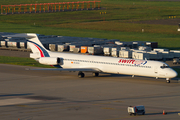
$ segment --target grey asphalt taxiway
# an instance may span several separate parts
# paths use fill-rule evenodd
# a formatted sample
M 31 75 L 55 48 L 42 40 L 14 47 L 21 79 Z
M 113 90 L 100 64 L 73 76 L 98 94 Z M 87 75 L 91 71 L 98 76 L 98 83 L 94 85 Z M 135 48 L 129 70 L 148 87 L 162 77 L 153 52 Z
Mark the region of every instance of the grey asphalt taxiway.
M 70 120 L 146 120 L 163 120 L 176 120 L 180 119 L 178 115 L 180 111 L 180 83 L 176 80 L 172 80 L 170 84 L 166 83 L 165 79 L 159 79 L 143 77 L 135 77 L 120 75 L 102 74 L 98 77 L 93 77 L 90 72 L 86 74 L 85 78 L 77 78 L 77 72 L 70 72 L 48 71 L 30 71 L 25 69 L 30 67 L 0 64 L 0 120 Z M 127 112 L 127 107 L 131 105 L 144 105 L 146 110 L 145 115 L 130 116 Z M 162 115 L 164 109 L 167 113 L 167 115 Z

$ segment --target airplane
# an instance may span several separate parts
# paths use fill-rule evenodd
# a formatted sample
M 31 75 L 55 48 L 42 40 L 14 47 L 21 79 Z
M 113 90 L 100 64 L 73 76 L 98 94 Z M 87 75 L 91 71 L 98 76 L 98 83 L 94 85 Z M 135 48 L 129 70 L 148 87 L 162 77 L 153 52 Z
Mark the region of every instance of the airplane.
M 161 78 L 166 78 L 166 82 L 170 84 L 170 79 L 176 77 L 178 73 L 171 68 L 166 63 L 159 61 L 146 60 L 130 59 L 102 56 L 86 55 L 69 53 L 55 52 L 50 51 L 45 48 L 40 41 L 38 37 L 40 35 L 33 33 L 20 33 L 22 34 L 6 35 L 2 37 L 23 37 L 27 38 L 28 45 L 29 45 L 32 51 L 32 53 L 30 53 L 30 58 L 32 58 L 39 62 L 40 64 L 49 65 L 56 67 L 57 68 L 49 68 L 31 69 L 34 70 L 44 70 L 65 71 L 78 71 L 78 75 L 81 79 L 85 76 L 84 72 L 92 72 L 94 77 L 95 76 L 99 76 L 99 73 L 123 74 L 128 75 L 132 75 L 132 77 L 136 76 L 155 77 L 156 79 Z

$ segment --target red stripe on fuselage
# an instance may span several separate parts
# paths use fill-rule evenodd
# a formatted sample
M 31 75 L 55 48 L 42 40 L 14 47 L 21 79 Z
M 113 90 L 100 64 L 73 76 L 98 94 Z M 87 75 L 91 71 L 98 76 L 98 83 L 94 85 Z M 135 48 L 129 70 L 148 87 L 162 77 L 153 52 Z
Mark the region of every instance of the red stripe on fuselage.
M 40 51 L 41 57 L 44 57 L 44 55 L 42 51 L 38 46 L 34 44 L 38 49 Z

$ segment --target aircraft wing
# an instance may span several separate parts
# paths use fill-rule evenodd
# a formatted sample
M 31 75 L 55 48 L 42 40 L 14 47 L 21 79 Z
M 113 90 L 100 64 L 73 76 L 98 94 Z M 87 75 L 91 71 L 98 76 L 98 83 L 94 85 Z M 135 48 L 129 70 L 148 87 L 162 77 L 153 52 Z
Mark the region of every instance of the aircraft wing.
M 49 71 L 47 70 L 52 71 L 76 71 L 89 72 L 102 72 L 102 71 L 96 68 L 39 68 L 35 69 L 25 69 L 28 70 L 42 70 Z

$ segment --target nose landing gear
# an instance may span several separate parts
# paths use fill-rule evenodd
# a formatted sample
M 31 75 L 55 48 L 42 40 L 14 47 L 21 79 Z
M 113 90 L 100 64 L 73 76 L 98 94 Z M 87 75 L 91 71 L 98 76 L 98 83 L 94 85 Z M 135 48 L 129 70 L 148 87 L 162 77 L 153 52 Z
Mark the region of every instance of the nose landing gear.
M 166 83 L 170 83 L 170 79 L 168 78 L 166 78 Z

